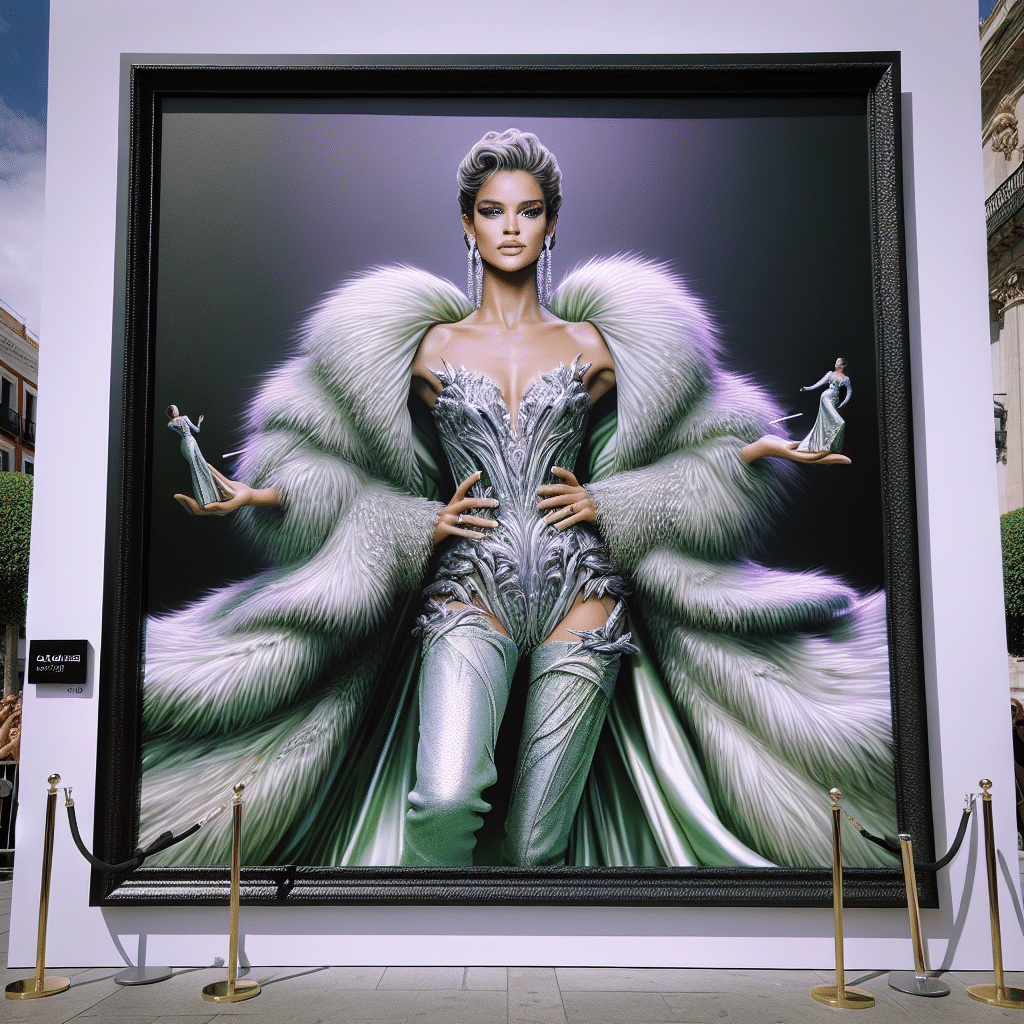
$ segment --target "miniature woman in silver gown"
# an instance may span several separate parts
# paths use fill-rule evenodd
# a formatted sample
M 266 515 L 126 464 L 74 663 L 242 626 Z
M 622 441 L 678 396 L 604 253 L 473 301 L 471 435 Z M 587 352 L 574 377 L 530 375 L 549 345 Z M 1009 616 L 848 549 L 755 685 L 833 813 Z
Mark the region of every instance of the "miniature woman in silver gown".
M 175 405 L 170 405 L 166 411 L 169 418 L 168 427 L 181 436 L 180 450 L 182 455 L 188 463 L 196 502 L 203 507 L 209 504 L 220 501 L 223 495 L 193 435 L 199 433 L 204 416 L 200 415 L 197 423 L 193 424 L 189 417 L 181 414 Z
M 834 370 L 828 372 L 814 385 L 800 388 L 801 392 L 813 390 L 823 385 L 828 385 L 820 398 L 818 415 L 811 430 L 796 449 L 802 452 L 841 452 L 844 437 L 845 423 L 837 411 L 848 403 L 852 396 L 852 385 L 849 377 L 845 375 L 846 361 L 841 358 L 837 358 Z M 845 396 L 841 402 L 838 401 L 840 392 L 845 387 Z

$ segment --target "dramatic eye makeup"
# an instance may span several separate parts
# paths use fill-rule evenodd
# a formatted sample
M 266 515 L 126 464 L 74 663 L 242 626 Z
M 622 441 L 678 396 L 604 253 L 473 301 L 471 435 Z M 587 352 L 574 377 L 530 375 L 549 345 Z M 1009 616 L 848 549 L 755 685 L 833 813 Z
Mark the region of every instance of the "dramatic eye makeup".
M 500 204 L 496 204 L 491 201 L 481 201 L 477 208 L 477 213 L 484 216 L 499 216 L 504 212 L 504 208 Z M 543 215 L 544 211 L 543 203 L 535 201 L 528 205 L 525 204 L 519 208 L 518 213 L 523 216 L 534 218 Z

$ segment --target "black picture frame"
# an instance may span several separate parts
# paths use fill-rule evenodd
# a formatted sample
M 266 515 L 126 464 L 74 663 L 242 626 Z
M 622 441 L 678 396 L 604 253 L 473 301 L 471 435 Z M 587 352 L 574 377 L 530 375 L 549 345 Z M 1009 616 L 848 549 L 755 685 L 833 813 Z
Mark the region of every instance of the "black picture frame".
M 802 104 L 801 110 L 859 109 L 865 114 L 868 158 L 864 187 L 869 195 L 874 341 L 884 533 L 884 582 L 887 596 L 899 826 L 913 836 L 919 858 L 933 859 L 918 566 L 903 226 L 898 53 L 582 57 L 451 57 L 353 58 L 353 63 L 278 66 L 135 63 L 128 68 L 128 187 L 123 207 L 126 238 L 124 333 L 113 340 L 111 418 L 95 828 L 96 854 L 110 863 L 129 858 L 137 840 L 141 730 L 141 678 L 151 545 L 149 486 L 153 458 L 156 243 L 160 197 L 161 118 L 167 104 L 200 96 L 224 105 L 255 100 L 272 103 L 347 97 L 373 104 L 423 102 L 485 105 L 489 102 L 602 100 L 623 116 L 651 116 L 681 100 L 706 111 L 736 101 Z M 476 868 L 468 869 L 332 868 L 295 866 L 242 868 L 242 901 L 252 904 L 436 903 L 757 906 L 829 906 L 832 899 L 831 871 L 826 868 Z M 94 905 L 222 903 L 228 899 L 227 868 L 143 868 L 124 878 L 93 870 L 90 901 Z M 902 872 L 892 869 L 847 869 L 844 896 L 847 906 L 906 906 Z M 938 906 L 934 874 L 918 874 L 920 905 Z

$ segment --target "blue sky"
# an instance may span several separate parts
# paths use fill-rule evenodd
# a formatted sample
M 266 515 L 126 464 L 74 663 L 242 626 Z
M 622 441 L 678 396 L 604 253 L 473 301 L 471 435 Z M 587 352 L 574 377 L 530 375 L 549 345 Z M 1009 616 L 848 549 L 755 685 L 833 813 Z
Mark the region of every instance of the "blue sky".
M 45 171 L 45 145 L 49 0 L 30 0 L 19 4 L 0 4 L 0 301 L 20 315 L 31 331 L 39 332 L 39 298 L 42 255 L 43 198 Z

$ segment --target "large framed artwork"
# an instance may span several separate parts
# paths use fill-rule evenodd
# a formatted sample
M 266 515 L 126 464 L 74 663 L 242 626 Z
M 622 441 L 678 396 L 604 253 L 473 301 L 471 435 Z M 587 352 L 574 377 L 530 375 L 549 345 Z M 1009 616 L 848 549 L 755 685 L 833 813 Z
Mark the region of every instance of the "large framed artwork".
M 131 66 L 124 336 L 115 340 L 96 831 L 100 855 L 117 863 L 164 832 L 204 826 L 127 877 L 94 874 L 94 903 L 217 901 L 226 898 L 232 786 L 245 783 L 242 898 L 254 902 L 475 902 L 825 905 L 831 901 L 830 787 L 871 833 L 910 832 L 922 858 L 933 853 L 923 690 L 902 233 L 898 58 L 893 53 L 770 58 L 417 58 L 329 67 Z M 890 906 L 906 901 L 898 862 L 851 829 L 844 842 L 849 905 Z M 935 906 L 934 877 L 920 875 L 921 902 Z

